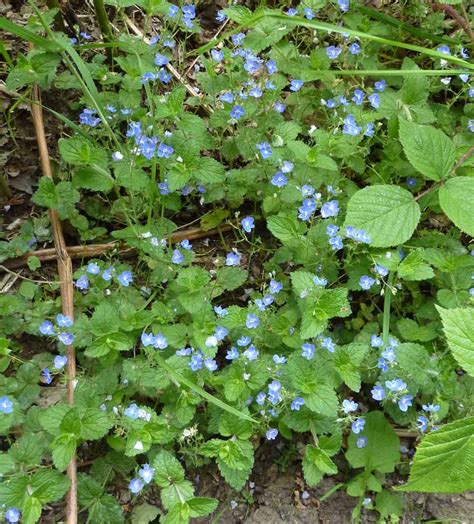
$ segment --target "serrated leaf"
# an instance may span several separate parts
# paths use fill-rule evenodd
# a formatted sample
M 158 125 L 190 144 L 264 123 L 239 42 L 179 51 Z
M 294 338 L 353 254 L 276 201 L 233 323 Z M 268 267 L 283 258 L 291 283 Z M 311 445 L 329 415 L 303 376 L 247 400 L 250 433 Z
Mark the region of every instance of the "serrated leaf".
M 75 165 L 89 165 L 96 164 L 100 166 L 103 166 L 107 164 L 107 156 L 104 150 L 99 149 L 89 141 L 83 138 L 72 138 L 68 139 L 60 139 L 58 143 L 61 156 L 68 163 Z
M 371 245 L 375 247 L 388 247 L 402 244 L 408 240 L 413 234 L 420 218 L 420 208 L 410 192 L 397 186 L 387 185 L 377 185 L 367 187 L 356 192 L 349 201 L 344 227 L 351 226 L 365 230 L 371 236 Z
M 397 270 L 399 277 L 405 280 L 413 281 L 426 280 L 434 277 L 434 271 L 428 264 L 424 262 L 423 256 L 420 251 L 412 251 L 400 264 Z
M 308 409 L 323 416 L 332 417 L 336 414 L 338 407 L 338 400 L 335 391 L 330 387 L 324 384 L 320 384 L 315 388 L 316 390 L 310 393 L 303 393 L 302 396 Z
M 438 306 L 437 309 L 440 314 L 442 320 L 443 328 L 449 347 L 454 357 L 458 363 L 469 375 L 474 376 L 474 309 L 470 308 L 464 308 L 444 309 Z
M 460 230 L 474 237 L 474 178 L 468 177 L 456 177 L 448 180 L 444 186 L 439 189 L 439 200 L 441 207 L 448 217 Z
M 60 218 L 63 219 L 67 218 L 75 211 L 75 205 L 80 199 L 80 194 L 72 186 L 70 182 L 59 182 L 56 186 L 50 178 L 46 177 L 41 177 L 37 192 L 32 196 L 32 201 L 37 204 L 57 211 Z
M 197 517 L 206 516 L 214 512 L 217 507 L 218 503 L 216 499 L 205 497 L 196 497 L 187 501 L 190 511 L 190 516 L 194 518 Z
M 64 471 L 69 463 L 75 452 L 76 448 L 76 437 L 72 434 L 64 434 L 59 436 L 53 441 L 52 445 L 52 452 L 53 462 L 56 468 L 61 471 Z
M 400 142 L 402 143 L 405 155 L 414 168 L 427 178 L 433 180 L 441 180 L 449 175 L 456 159 L 456 149 L 453 141 L 440 130 L 430 126 L 415 124 L 404 119 L 400 119 L 399 123 L 400 127 Z
M 277 216 L 272 216 L 267 219 L 267 226 L 271 233 L 283 243 L 296 239 L 298 239 L 306 232 L 306 226 L 297 220 L 295 217 L 287 215 L 279 215 Z
M 402 491 L 417 491 L 433 493 L 458 493 L 468 490 L 474 489 L 474 417 L 468 417 L 442 426 L 437 430 L 425 436 L 418 446 L 411 469 L 408 485 L 398 488 Z
M 78 170 L 74 175 L 72 179 L 72 183 L 75 188 L 83 188 L 106 193 L 110 192 L 114 185 L 114 181 L 107 170 L 98 166 L 88 166 Z
M 172 482 L 181 482 L 184 478 L 184 469 L 177 459 L 169 451 L 162 450 L 155 458 L 153 462 L 153 466 L 155 470 L 155 475 L 154 480 L 157 485 L 161 487 L 166 487 Z

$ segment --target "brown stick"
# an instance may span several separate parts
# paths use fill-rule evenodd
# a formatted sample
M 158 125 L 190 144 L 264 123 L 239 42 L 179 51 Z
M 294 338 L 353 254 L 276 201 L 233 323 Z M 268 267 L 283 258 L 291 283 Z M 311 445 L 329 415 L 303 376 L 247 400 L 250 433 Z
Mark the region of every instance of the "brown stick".
M 58 265 L 63 314 L 68 316 L 72 319 L 74 318 L 73 295 L 72 263 L 66 248 L 60 220 L 55 210 L 50 210 L 49 212 L 53 233 L 54 242 Z M 31 109 L 37 140 L 42 171 L 44 176 L 53 179 L 47 144 L 44 127 L 39 86 L 34 85 L 32 97 L 36 103 L 31 103 Z M 74 455 L 68 465 L 67 472 L 71 485 L 67 497 L 67 506 L 66 511 L 68 524 L 76 524 L 78 508 L 77 501 L 77 479 L 76 456 Z M 67 400 L 70 405 L 74 405 L 74 383 L 76 372 L 75 352 L 73 346 L 66 346 L 67 362 Z
M 122 256 L 128 256 L 133 255 L 136 251 L 132 248 L 119 249 L 118 241 L 109 243 L 95 244 L 80 246 L 65 247 L 70 259 L 85 258 L 89 258 L 101 255 L 114 249 L 118 249 L 118 253 Z M 56 248 L 46 248 L 15 258 L 5 262 L 4 266 L 9 269 L 13 269 L 26 266 L 29 257 L 36 256 L 42 263 L 58 259 Z M 173 233 L 169 237 L 170 243 L 177 243 L 184 239 L 193 240 L 219 235 L 219 229 L 213 229 L 206 231 L 201 228 L 191 228 Z M 225 224 L 219 227 L 221 233 L 232 229 L 232 224 Z M 3 270 L 0 265 L 0 272 Z
M 432 8 L 437 11 L 443 11 L 458 23 L 459 27 L 460 25 L 468 35 L 474 43 L 474 33 L 468 21 L 460 14 L 457 11 L 453 6 L 445 4 L 440 4 L 435 2 L 431 2 Z

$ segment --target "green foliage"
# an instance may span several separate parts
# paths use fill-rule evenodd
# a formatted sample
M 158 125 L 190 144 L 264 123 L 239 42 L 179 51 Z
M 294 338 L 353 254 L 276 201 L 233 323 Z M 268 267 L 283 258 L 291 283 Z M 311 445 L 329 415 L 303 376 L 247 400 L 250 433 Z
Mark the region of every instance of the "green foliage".
M 362 508 L 375 509 L 383 521 L 403 520 L 403 496 L 383 487 L 392 472 L 399 478 L 411 471 L 407 490 L 456 492 L 472 488 L 472 434 L 474 354 L 472 215 L 474 204 L 472 137 L 474 114 L 470 85 L 463 77 L 474 69 L 460 48 L 468 42 L 441 17 L 415 2 L 404 10 L 403 21 L 391 17 L 386 6 L 376 10 L 352 1 L 346 14 L 335 1 L 296 5 L 295 17 L 276 8 L 223 7 L 229 19 L 221 34 L 196 51 L 202 12 L 156 0 L 109 0 L 112 18 L 134 4 L 144 11 L 144 28 L 160 25 L 160 39 L 151 44 L 131 34 L 110 34 L 106 45 L 79 34 L 77 44 L 52 29 L 56 10 L 42 12 L 30 1 L 34 14 L 23 27 L 1 17 L 0 27 L 35 45 L 1 50 L 7 65 L 6 87 L 29 99 L 33 84 L 68 102 L 67 115 L 48 109 L 60 122 L 58 144 L 49 143 L 54 179 L 41 177 L 31 200 L 36 207 L 20 229 L 7 212 L 0 242 L 0 261 L 17 271 L 8 259 L 25 256 L 28 263 L 13 288 L 0 296 L 0 434 L 7 444 L 0 455 L 0 520 L 8 508 L 19 508 L 22 522 L 42 522 L 44 505 L 53 507 L 68 491 L 67 467 L 73 457 L 89 465 L 78 477 L 79 517 L 92 523 L 181 524 L 212 515 L 219 501 L 197 495 L 189 477 L 205 465 L 236 491 L 246 490 L 257 457 L 275 457 L 280 465 L 299 455 L 306 485 L 314 487 L 327 475 L 340 474 L 347 493 L 359 499 L 352 517 L 360 520 Z M 74 323 L 60 317 L 60 279 L 36 249 L 51 245 L 53 234 L 47 210 L 58 212 L 68 246 L 116 242 L 95 258 L 73 259 Z M 422 438 L 412 466 L 400 456 L 399 431 L 417 432 Z M 77 360 L 73 405 L 66 404 L 64 391 L 72 379 L 63 357 L 72 338 Z M 22 105 L 15 99 L 7 114 L 14 134 L 14 109 Z M 393 52 L 405 48 L 410 56 Z

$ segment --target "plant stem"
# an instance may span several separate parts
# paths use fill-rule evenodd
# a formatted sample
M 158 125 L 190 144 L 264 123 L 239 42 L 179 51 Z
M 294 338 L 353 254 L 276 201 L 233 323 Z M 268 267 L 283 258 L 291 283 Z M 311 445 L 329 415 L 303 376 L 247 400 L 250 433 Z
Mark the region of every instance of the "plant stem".
M 391 304 L 392 290 L 394 277 L 394 273 L 393 271 L 389 273 L 387 282 L 385 288 L 384 302 L 383 321 L 383 341 L 384 345 L 388 345 L 388 340 L 390 329 L 390 312 Z

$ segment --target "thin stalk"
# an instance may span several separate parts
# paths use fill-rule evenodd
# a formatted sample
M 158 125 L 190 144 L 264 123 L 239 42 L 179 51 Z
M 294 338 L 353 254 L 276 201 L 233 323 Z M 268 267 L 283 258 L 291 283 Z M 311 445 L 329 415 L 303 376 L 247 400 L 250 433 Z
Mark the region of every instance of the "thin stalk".
M 105 8 L 103 0 L 94 0 L 94 5 L 96 16 L 101 32 L 103 38 L 105 42 L 109 42 L 113 40 L 113 36 L 111 28 Z M 110 62 L 113 60 L 113 48 L 107 48 L 107 55 Z
M 392 270 L 389 274 L 387 282 L 385 288 L 384 302 L 383 321 L 383 341 L 384 345 L 387 345 L 390 331 L 390 314 L 391 306 L 392 290 L 394 278 L 394 273 Z

